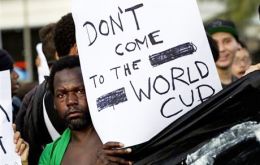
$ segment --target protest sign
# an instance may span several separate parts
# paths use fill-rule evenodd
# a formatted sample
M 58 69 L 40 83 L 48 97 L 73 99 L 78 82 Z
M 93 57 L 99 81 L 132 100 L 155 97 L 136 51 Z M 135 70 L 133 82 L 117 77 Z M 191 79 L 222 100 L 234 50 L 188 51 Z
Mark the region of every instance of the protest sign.
M 15 146 L 13 141 L 13 137 L 14 133 L 12 127 L 12 113 L 11 92 L 10 71 L 8 70 L 6 71 L 1 71 L 0 74 L 0 160 L 1 164 L 6 165 L 17 165 L 21 164 L 21 160 L 20 158 L 15 151 Z
M 80 0 L 73 0 L 72 7 L 73 18 L 76 26 L 76 32 L 77 42 L 85 86 L 87 94 L 87 98 L 93 122 L 96 129 L 103 142 L 112 141 L 118 141 L 122 142 L 128 146 L 142 143 L 150 139 L 157 134 L 163 129 L 196 106 L 209 98 L 220 90 L 221 86 L 203 26 L 197 5 L 195 0 L 178 0 L 174 1 L 170 0 L 159 1 L 153 0 L 98 0 L 94 1 Z

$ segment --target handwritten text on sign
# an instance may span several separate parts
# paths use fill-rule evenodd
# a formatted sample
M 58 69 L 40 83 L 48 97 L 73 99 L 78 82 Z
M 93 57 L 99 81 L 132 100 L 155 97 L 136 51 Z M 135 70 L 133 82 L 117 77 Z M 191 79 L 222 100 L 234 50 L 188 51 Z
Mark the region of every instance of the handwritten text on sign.
M 6 70 L 8 71 L 1 71 L 0 74 L 0 160 L 1 164 L 16 165 L 17 165 L 21 164 L 21 160 L 19 156 L 15 152 L 15 146 L 13 141 L 13 137 L 12 120 L 12 114 L 11 93 L 10 70 Z
M 73 16 L 76 27 L 77 42 L 81 63 L 88 101 L 93 122 L 103 142 L 110 141 L 119 141 L 124 143 L 129 146 L 144 142 L 150 139 L 171 123 L 186 113 L 197 105 L 206 100 L 221 89 L 214 62 L 208 44 L 206 36 L 195 0 L 176 1 L 166 0 L 162 2 L 151 0 L 138 1 L 102 0 L 93 1 L 79 0 L 73 0 Z

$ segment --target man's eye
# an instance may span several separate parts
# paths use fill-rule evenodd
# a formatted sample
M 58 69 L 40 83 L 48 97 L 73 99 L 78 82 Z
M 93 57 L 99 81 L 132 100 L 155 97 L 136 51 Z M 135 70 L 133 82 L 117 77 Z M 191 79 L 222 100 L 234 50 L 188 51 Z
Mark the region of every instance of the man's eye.
M 63 98 L 64 96 L 64 94 L 57 94 L 56 97 L 59 98 Z
M 76 92 L 79 94 L 85 94 L 85 89 L 80 89 Z
M 224 42 L 225 43 L 227 44 L 231 42 L 231 39 L 225 39 Z

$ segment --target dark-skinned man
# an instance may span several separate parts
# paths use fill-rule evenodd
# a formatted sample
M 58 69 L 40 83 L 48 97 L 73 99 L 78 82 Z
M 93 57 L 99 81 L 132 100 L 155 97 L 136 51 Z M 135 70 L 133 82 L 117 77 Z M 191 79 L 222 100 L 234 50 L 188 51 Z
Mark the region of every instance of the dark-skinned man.
M 39 165 L 45 165 L 50 164 L 54 165 L 58 164 L 67 165 L 73 164 L 84 165 L 121 164 L 131 164 L 131 162 L 119 157 L 131 152 L 130 148 L 122 149 L 123 145 L 118 142 L 109 142 L 103 145 L 93 126 L 90 115 L 87 102 L 84 85 L 79 62 L 79 58 L 76 56 L 68 56 L 62 58 L 53 65 L 49 80 L 49 89 L 54 97 L 54 105 L 59 115 L 64 121 L 68 127 L 61 136 L 61 137 L 46 146 L 40 158 Z

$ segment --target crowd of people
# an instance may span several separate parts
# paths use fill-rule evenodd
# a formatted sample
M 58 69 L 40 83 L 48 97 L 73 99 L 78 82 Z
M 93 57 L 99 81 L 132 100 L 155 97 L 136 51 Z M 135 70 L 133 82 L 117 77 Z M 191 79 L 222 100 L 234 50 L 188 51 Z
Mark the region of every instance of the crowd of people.
M 47 59 L 50 69 L 50 75 L 40 84 L 36 86 L 27 93 L 20 102 L 15 99 L 17 89 L 19 88 L 18 75 L 13 68 L 14 61 L 9 53 L 4 50 L 0 50 L 0 71 L 6 70 L 10 70 L 12 86 L 13 106 L 14 142 L 16 145 L 16 152 L 21 156 L 23 165 L 26 164 L 32 165 L 37 164 L 45 165 L 72 164 L 132 164 L 135 162 L 127 156 L 134 151 L 130 148 L 125 148 L 122 143 L 113 141 L 103 144 L 95 130 L 90 116 L 79 60 L 75 34 L 75 25 L 73 19 L 72 14 L 68 13 L 61 18 L 57 23 L 52 23 L 45 26 L 39 32 L 43 52 Z M 224 89 L 252 71 L 260 69 L 260 64 L 252 65 L 252 58 L 246 44 L 240 39 L 238 31 L 234 23 L 230 20 L 216 19 L 205 24 L 205 29 L 221 83 Z

